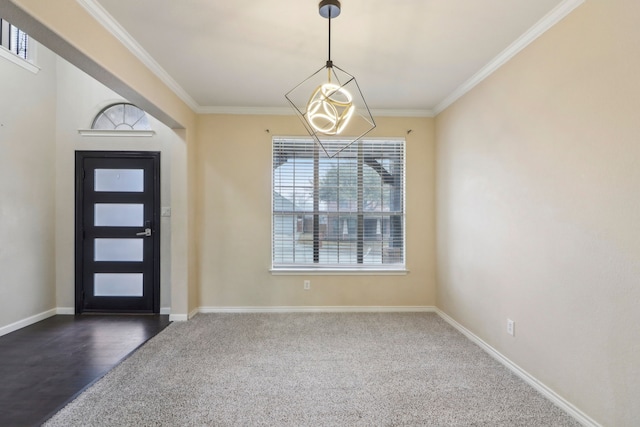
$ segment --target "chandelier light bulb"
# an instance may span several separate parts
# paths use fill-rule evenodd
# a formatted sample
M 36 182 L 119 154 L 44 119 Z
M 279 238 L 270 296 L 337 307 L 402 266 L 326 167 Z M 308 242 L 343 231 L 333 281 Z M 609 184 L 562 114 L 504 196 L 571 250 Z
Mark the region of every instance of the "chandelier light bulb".
M 339 135 L 348 124 L 355 110 L 351 94 L 345 89 L 335 84 L 329 82 L 318 86 L 311 96 L 307 105 L 306 111 L 308 123 L 318 132 L 327 135 Z

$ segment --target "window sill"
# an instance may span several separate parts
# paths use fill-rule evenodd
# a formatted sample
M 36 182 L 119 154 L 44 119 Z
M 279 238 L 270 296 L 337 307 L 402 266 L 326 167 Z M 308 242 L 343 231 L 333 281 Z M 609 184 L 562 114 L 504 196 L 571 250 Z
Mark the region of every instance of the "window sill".
M 151 137 L 156 133 L 151 130 L 103 130 L 85 129 L 81 129 L 77 131 L 81 136 L 102 137 Z
M 332 268 L 302 268 L 272 268 L 269 270 L 272 275 L 316 275 L 339 276 L 357 275 L 372 276 L 391 276 L 406 275 L 411 272 L 405 268 L 392 269 L 358 268 L 346 268 L 342 269 Z
M 0 46 L 0 57 L 1 57 L 35 74 L 37 74 L 40 70 L 40 68 L 28 61 L 20 57 L 14 53 L 2 46 Z

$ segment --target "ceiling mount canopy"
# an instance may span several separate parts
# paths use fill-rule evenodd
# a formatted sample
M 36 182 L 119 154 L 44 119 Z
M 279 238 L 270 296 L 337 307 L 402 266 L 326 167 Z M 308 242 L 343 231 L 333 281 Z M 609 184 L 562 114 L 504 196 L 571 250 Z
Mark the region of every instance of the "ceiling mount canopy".
M 292 106 L 308 132 L 322 148 L 328 157 L 333 157 L 376 127 L 375 123 L 358 85 L 355 77 L 333 64 L 331 57 L 331 20 L 341 14 L 341 3 L 337 0 L 322 0 L 319 4 L 319 14 L 328 20 L 328 58 L 325 65 L 291 90 L 285 96 Z
M 319 12 L 322 17 L 327 18 L 335 18 L 339 16 L 341 11 L 341 3 L 337 0 L 324 0 L 319 3 Z

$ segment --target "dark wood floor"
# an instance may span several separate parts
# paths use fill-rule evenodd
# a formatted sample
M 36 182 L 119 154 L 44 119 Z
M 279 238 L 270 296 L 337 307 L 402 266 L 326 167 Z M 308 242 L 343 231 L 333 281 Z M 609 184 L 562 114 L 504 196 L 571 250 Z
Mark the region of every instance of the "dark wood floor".
M 92 315 L 70 316 L 58 315 L 0 337 L 0 426 L 7 427 L 37 426 L 46 420 L 75 396 L 106 373 L 145 342 L 170 324 L 167 315 Z

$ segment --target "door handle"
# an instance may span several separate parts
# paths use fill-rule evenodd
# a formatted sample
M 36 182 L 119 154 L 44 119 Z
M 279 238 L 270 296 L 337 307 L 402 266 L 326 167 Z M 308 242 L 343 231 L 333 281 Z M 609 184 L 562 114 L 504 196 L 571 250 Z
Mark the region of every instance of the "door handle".
M 147 236 L 147 237 L 152 235 L 152 233 L 151 228 L 144 228 L 146 229 L 142 232 L 140 232 L 136 233 L 136 236 Z

